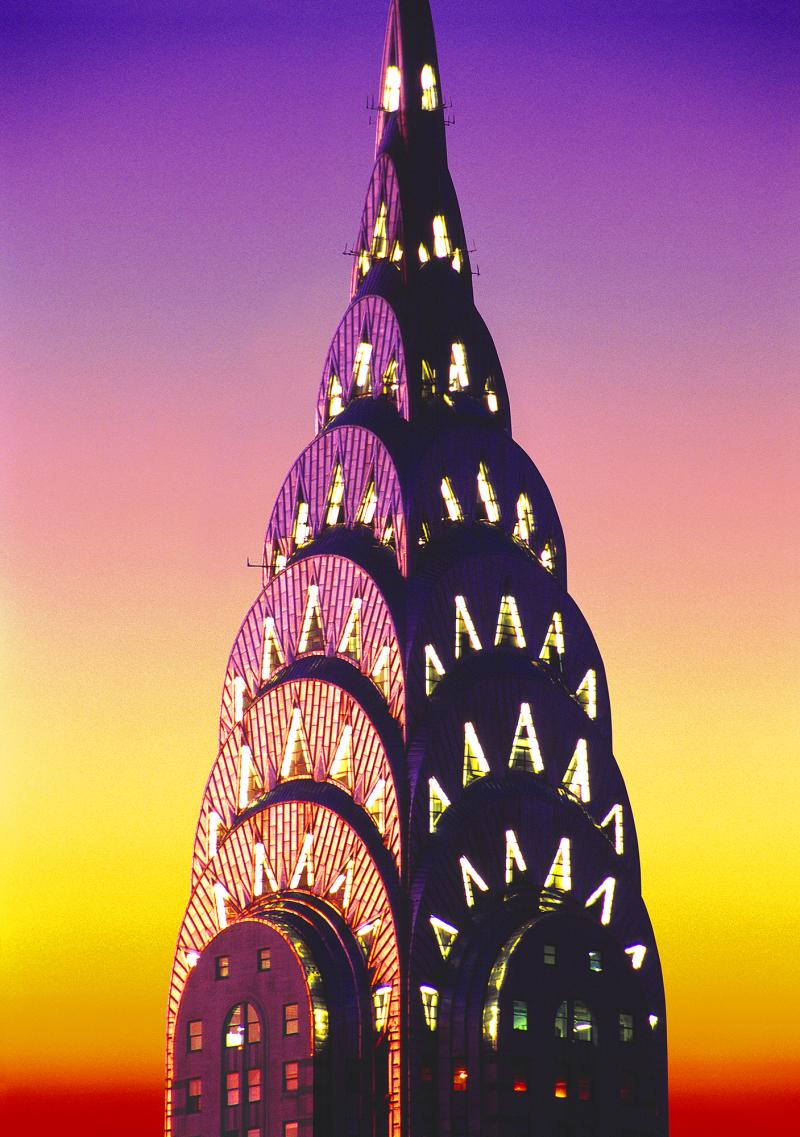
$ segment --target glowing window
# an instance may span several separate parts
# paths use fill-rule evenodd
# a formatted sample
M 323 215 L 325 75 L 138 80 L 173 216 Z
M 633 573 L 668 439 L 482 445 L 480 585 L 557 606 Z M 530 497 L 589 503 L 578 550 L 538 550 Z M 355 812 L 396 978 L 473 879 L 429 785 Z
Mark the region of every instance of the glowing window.
M 363 278 L 369 271 L 371 260 L 369 253 L 366 249 L 362 249 L 359 253 L 358 258 L 358 270 L 359 278 Z
M 435 385 L 436 372 L 427 361 L 423 359 L 421 367 L 421 385 L 423 398 L 433 397 Z
M 432 66 L 426 63 L 421 69 L 422 109 L 426 111 L 433 111 L 438 107 L 439 103 L 436 76 Z
M 466 1068 L 462 1066 L 456 1066 L 453 1071 L 452 1088 L 454 1092 L 467 1092 L 468 1072 Z
M 247 690 L 246 682 L 242 676 L 234 675 L 233 681 L 234 723 L 241 724 L 244 716 L 245 702 L 245 698 Z
M 558 1099 L 567 1099 L 567 1084 L 566 1080 L 556 1080 L 554 1084 L 554 1097 Z
M 187 1031 L 187 1051 L 194 1052 L 202 1051 L 203 1045 L 203 1025 L 202 1020 L 193 1020 L 188 1022 Z
M 540 562 L 547 571 L 553 573 L 555 569 L 555 550 L 552 542 L 548 541 L 545 545 L 540 555 Z
M 561 1039 L 566 1039 L 568 1035 L 568 1006 L 565 1000 L 559 1006 L 556 1013 L 554 1026 L 555 1032 L 555 1037 Z
M 427 522 L 423 519 L 420 530 L 420 536 L 418 540 L 419 547 L 423 547 L 430 541 L 430 528 Z
M 555 945 L 545 944 L 543 947 L 543 961 L 546 966 L 555 966 L 557 962 L 557 953 Z
M 648 1017 L 649 1024 L 651 1028 L 651 1030 L 655 1030 L 658 1024 L 659 1020 L 657 1015 L 651 1013 Z
M 257 970 L 260 972 L 264 972 L 271 969 L 271 948 L 261 948 L 258 950 L 257 961 Z
M 373 522 L 378 502 L 375 486 L 374 477 L 370 477 L 356 515 L 356 523 L 365 526 L 370 527 Z
M 385 202 L 381 202 L 378 214 L 375 220 L 371 250 L 371 255 L 377 259 L 383 259 L 387 257 L 388 253 L 387 222 L 387 207 Z
M 435 778 L 429 778 L 429 831 L 433 834 L 440 818 L 451 803 L 448 797 Z
M 433 220 L 434 248 L 434 255 L 438 258 L 445 258 L 450 256 L 452 252 L 452 248 L 448 234 L 446 220 L 444 215 L 436 215 Z
M 526 1001 L 518 1000 L 514 1000 L 512 1008 L 513 1024 L 513 1030 L 518 1031 L 528 1031 L 528 1005 Z
M 614 831 L 614 844 L 615 850 L 618 855 L 622 855 L 624 851 L 623 808 L 620 802 L 614 805 L 600 824 L 600 828 L 604 829 L 613 823 Z
M 228 977 L 230 973 L 230 964 L 229 957 L 225 956 L 216 957 L 215 964 L 215 979 L 223 979 Z
M 585 907 L 589 908 L 602 899 L 601 917 L 601 924 L 606 925 L 610 924 L 615 888 L 615 878 L 611 877 L 607 877 L 590 896 L 585 903 Z
M 474 725 L 467 721 L 464 725 L 464 750 L 463 773 L 463 785 L 466 786 L 476 779 L 490 773 L 490 768 L 475 730 Z
M 202 1083 L 200 1078 L 194 1078 L 188 1080 L 187 1095 L 187 1113 L 197 1113 L 201 1111 L 202 1089 Z
M 391 989 L 390 984 L 376 988 L 373 992 L 373 1003 L 375 1027 L 376 1031 L 380 1033 L 385 1029 L 388 1017 Z
M 303 722 L 302 713 L 298 706 L 293 709 L 283 756 L 280 774 L 281 778 L 312 777 L 312 770 L 309 749 Z
M 390 652 L 388 644 L 382 647 L 379 653 L 370 675 L 372 680 L 381 692 L 385 699 L 389 700 L 390 690 L 390 679 L 389 672 Z
M 345 913 L 349 908 L 352 891 L 353 875 L 353 861 L 350 859 L 342 872 L 338 873 L 329 890 L 329 895 L 336 896 L 341 892 L 341 907 Z
M 430 696 L 435 688 L 439 680 L 445 675 L 445 670 L 433 646 L 429 644 L 425 648 L 425 681 L 426 695 Z
M 485 462 L 480 462 L 477 480 L 479 505 L 477 514 L 490 523 L 499 523 L 501 516 L 494 488 L 491 483 L 488 468 Z
M 435 988 L 423 985 L 420 988 L 424 1018 L 428 1029 L 432 1031 L 436 1031 L 439 993 Z
M 495 637 L 495 646 L 513 646 L 524 649 L 526 643 L 515 597 L 510 595 L 502 595 Z
M 554 612 L 539 657 L 540 659 L 550 663 L 564 655 L 565 647 L 562 620 L 560 612 Z
M 257 1102 L 261 1100 L 261 1070 L 258 1068 L 250 1068 L 247 1072 L 247 1098 L 248 1102 Z
M 261 1025 L 258 1013 L 253 1005 L 249 1003 L 243 1003 L 234 1007 L 230 1013 L 225 1025 L 225 1048 L 238 1048 L 246 1044 L 253 1044 L 261 1041 Z
M 493 378 L 489 377 L 486 380 L 484 389 L 485 395 L 485 402 L 488 410 L 493 414 L 498 413 L 499 406 Z
M 526 702 L 521 704 L 519 716 L 515 732 L 508 764 L 510 768 L 517 768 L 533 773 L 541 773 L 544 768 L 539 746 L 533 722 L 530 704 Z
M 455 631 L 455 657 L 460 658 L 466 646 L 473 651 L 481 651 L 481 643 L 478 636 L 464 597 L 457 594 L 455 601 L 456 626 Z
M 449 391 L 454 392 L 469 387 L 469 378 L 465 347 L 463 343 L 457 342 L 452 344 L 449 374 Z
M 218 927 L 221 931 L 228 926 L 228 907 L 230 900 L 230 896 L 222 883 L 216 882 L 213 886 Z M 216 978 L 221 978 L 218 974 Z
M 357 346 L 354 360 L 353 373 L 353 380 L 357 393 L 372 393 L 372 382 L 371 361 L 373 348 L 372 344 L 362 340 Z
M 347 622 L 338 647 L 338 653 L 346 656 L 357 662 L 361 659 L 361 651 L 360 612 L 362 601 L 360 597 L 354 597 L 351 602 L 350 610 Z
M 571 875 L 571 842 L 568 837 L 564 837 L 560 840 L 557 852 L 545 881 L 544 888 L 562 891 L 570 891 L 572 886 Z
M 527 1081 L 523 1078 L 515 1078 L 513 1081 L 513 1092 L 518 1093 L 527 1093 Z
M 401 78 L 400 69 L 395 65 L 389 65 L 386 69 L 382 103 L 384 111 L 389 112 L 398 111 L 400 104 Z
M 308 590 L 308 597 L 298 644 L 298 653 L 324 650 L 325 643 L 319 599 L 319 590 L 317 585 L 311 584 Z
M 297 547 L 301 547 L 308 543 L 312 537 L 312 532 L 309 520 L 309 504 L 299 495 L 296 505 L 292 536 L 294 543 Z
M 391 513 L 387 518 L 380 538 L 382 544 L 387 547 L 391 548 L 395 548 L 394 525 Z
M 505 880 L 507 884 L 512 884 L 515 869 L 520 872 L 527 872 L 527 866 L 521 852 L 516 834 L 513 830 L 507 830 L 505 834 L 506 849 L 505 862 Z
M 291 1003 L 283 1006 L 283 1035 L 288 1036 L 297 1035 L 299 1032 L 299 1005 L 295 1003 Z
M 462 256 L 459 249 L 455 249 L 453 254 L 451 263 L 453 268 L 456 272 L 460 273 L 462 268 Z
M 370 793 L 365 802 L 365 809 L 372 819 L 381 834 L 385 833 L 385 780 L 380 778 Z
M 441 954 L 444 959 L 448 957 L 458 933 L 458 929 L 435 916 L 432 915 L 429 921 L 431 925 Z
M 577 1041 L 597 1044 L 597 1031 L 594 1016 L 587 1006 L 582 1001 L 575 1001 L 573 1010 L 572 1033 L 572 1038 Z
M 226 1093 L 225 1102 L 228 1107 L 238 1106 L 240 1103 L 240 1078 L 239 1073 L 234 1071 L 226 1074 L 226 1078 L 225 1089 Z
M 590 789 L 588 759 L 588 747 L 585 739 L 579 739 L 562 781 L 562 785 L 566 792 L 575 797 L 585 804 L 590 802 Z
M 638 970 L 642 967 L 647 950 L 646 946 L 641 944 L 636 944 L 625 948 L 625 953 L 630 957 L 632 966 L 634 970 Z
M 424 243 L 420 243 L 418 250 L 418 253 L 420 264 L 426 264 L 430 259 L 430 255 Z
M 334 757 L 329 772 L 329 778 L 344 785 L 348 790 L 352 790 L 352 724 L 345 724 L 339 739 Z
M 588 717 L 593 720 L 596 719 L 597 711 L 596 686 L 596 673 L 594 669 L 588 670 L 576 692 L 576 696 Z
M 474 888 L 478 888 L 482 892 L 488 892 L 488 886 L 474 867 L 466 857 L 462 856 L 459 861 L 461 869 L 466 902 L 468 907 L 474 906 L 475 902 Z
M 299 1137 L 299 1123 L 296 1121 L 286 1121 L 283 1126 L 283 1137 Z
M 533 510 L 528 495 L 523 493 L 518 497 L 516 505 L 516 521 L 513 534 L 516 539 L 528 546 L 535 528 Z
M 619 1013 L 619 1038 L 620 1042 L 627 1043 L 633 1042 L 634 1034 L 634 1029 L 633 1016 L 625 1013 Z
M 207 851 L 209 860 L 213 858 L 216 854 L 218 849 L 220 831 L 222 827 L 222 818 L 218 812 L 212 810 L 209 814 L 208 821 L 208 842 Z
M 239 809 L 245 809 L 253 797 L 257 794 L 258 786 L 257 773 L 254 766 L 251 748 L 247 745 L 243 744 L 240 749 L 239 762 L 239 792 L 238 799 Z
M 461 522 L 463 518 L 462 510 L 457 497 L 454 491 L 449 477 L 443 477 L 440 488 L 448 519 L 452 522 Z
M 589 968 L 590 972 L 602 972 L 603 968 L 602 959 L 602 953 L 598 950 L 590 950 L 588 954 Z
M 378 918 L 367 922 L 356 929 L 355 935 L 363 951 L 365 960 L 369 959 L 370 953 L 377 936 L 382 921 Z
M 403 254 L 402 246 L 398 240 L 395 240 L 393 244 L 391 256 L 391 260 L 393 264 L 397 264 L 402 260 Z
M 286 1092 L 297 1092 L 299 1088 L 299 1063 L 295 1061 L 290 1061 L 283 1064 L 283 1090 Z
M 309 831 L 305 834 L 296 865 L 289 883 L 290 890 L 300 887 L 304 874 L 307 888 L 313 888 L 314 878 L 313 833 Z
M 285 656 L 278 636 L 274 617 L 270 615 L 266 617 L 264 625 L 261 676 L 263 682 L 267 682 L 272 676 L 285 662 Z
M 327 500 L 325 516 L 325 527 L 334 526 L 343 521 L 343 502 L 345 487 L 341 465 L 338 461 L 333 468 L 332 478 Z
M 272 892 L 277 892 L 279 887 L 273 870 L 267 859 L 265 847 L 263 842 L 256 842 L 254 849 L 254 883 L 253 890 L 255 897 L 263 894 L 265 877 Z
M 398 365 L 396 359 L 392 358 L 389 362 L 382 376 L 382 391 L 384 395 L 395 397 L 399 389 Z
M 340 380 L 336 374 L 332 372 L 329 379 L 327 391 L 328 413 L 328 418 L 333 418 L 339 415 L 344 408 L 343 395 L 343 388 Z

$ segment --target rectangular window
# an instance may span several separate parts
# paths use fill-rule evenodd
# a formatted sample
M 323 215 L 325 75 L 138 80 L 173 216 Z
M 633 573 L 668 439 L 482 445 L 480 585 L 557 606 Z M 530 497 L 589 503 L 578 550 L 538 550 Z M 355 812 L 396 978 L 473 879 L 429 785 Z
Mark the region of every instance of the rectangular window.
M 513 1093 L 527 1093 L 527 1081 L 523 1078 L 515 1078 L 513 1084 Z
M 201 1109 L 202 1086 L 201 1079 L 190 1079 L 188 1083 L 187 1094 L 187 1113 L 198 1113 Z
M 567 1099 L 567 1081 L 559 1079 L 555 1081 L 554 1090 L 554 1096 L 558 1099 Z
M 232 1107 L 240 1105 L 240 1080 L 238 1072 L 230 1072 L 226 1074 L 226 1106 Z
M 527 1031 L 528 1027 L 528 1011 L 527 1002 L 515 1000 L 513 1003 L 513 1029 L 516 1031 Z
M 545 965 L 552 966 L 556 966 L 556 947 L 553 945 L 549 945 L 545 944 L 543 948 L 543 961 Z
M 188 1023 L 187 1034 L 187 1050 L 190 1052 L 202 1051 L 202 1020 L 193 1020 Z
M 247 1131 L 247 1137 L 261 1137 L 261 1130 L 257 1128 L 249 1128 Z
M 284 1122 L 283 1131 L 283 1137 L 299 1137 L 299 1123 L 296 1121 L 289 1121 Z
M 600 951 L 592 950 L 589 953 L 589 969 L 593 972 L 602 972 L 602 955 Z
M 225 956 L 216 957 L 215 966 L 215 975 L 217 979 L 223 979 L 228 977 L 230 968 L 229 957 Z
M 249 1068 L 247 1074 L 248 1096 L 248 1102 L 257 1102 L 261 1100 L 261 1072 L 260 1068 Z
M 299 1033 L 299 1008 L 298 1004 L 290 1004 L 284 1005 L 283 1012 L 283 1032 L 285 1036 L 295 1035 Z
M 260 973 L 271 969 L 271 948 L 261 948 L 258 952 L 257 968 Z
M 283 1088 L 285 1092 L 296 1092 L 299 1088 L 299 1063 L 294 1061 L 283 1063 Z
M 633 1041 L 634 1031 L 633 1016 L 629 1014 L 619 1013 L 619 1038 L 621 1042 L 628 1043 Z
M 454 1092 L 467 1092 L 468 1072 L 466 1068 L 462 1066 L 456 1066 L 453 1071 L 452 1088 Z

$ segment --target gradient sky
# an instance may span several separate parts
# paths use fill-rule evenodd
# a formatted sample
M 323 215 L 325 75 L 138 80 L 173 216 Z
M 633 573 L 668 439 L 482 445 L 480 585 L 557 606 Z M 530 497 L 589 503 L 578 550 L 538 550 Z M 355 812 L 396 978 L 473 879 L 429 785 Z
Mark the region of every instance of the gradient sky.
M 58 1087 L 142 1090 L 158 1132 L 167 980 L 177 929 L 187 897 L 192 836 L 204 783 L 214 757 L 219 694 L 229 647 L 260 582 L 244 560 L 259 559 L 267 517 L 285 472 L 312 434 L 316 388 L 327 345 L 347 301 L 350 262 L 339 254 L 355 237 L 374 144 L 364 101 L 376 93 L 385 15 L 383 0 L 10 2 L 3 11 L 2 270 L 2 796 L 0 800 L 0 1064 L 7 1108 Z M 517 440 L 530 452 L 552 490 L 566 532 L 571 589 L 597 636 L 611 687 L 616 751 L 636 812 L 645 890 L 665 967 L 676 1137 L 739 1130 L 705 1113 L 721 1095 L 755 1091 L 777 1134 L 800 1070 L 798 763 L 798 414 L 800 19 L 793 3 L 721 0 L 433 1 L 444 90 L 458 121 L 448 133 L 451 167 L 480 274 L 475 294 L 504 364 Z M 82 1105 L 81 1137 L 107 1135 L 100 1108 Z M 43 1106 L 25 1134 L 58 1134 Z

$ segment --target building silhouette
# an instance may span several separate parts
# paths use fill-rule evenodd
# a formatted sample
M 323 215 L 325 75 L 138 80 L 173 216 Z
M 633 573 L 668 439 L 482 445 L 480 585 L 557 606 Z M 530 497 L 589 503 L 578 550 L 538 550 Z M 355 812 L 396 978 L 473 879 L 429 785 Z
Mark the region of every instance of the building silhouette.
M 265 539 L 263 587 L 237 635 L 225 676 L 217 758 L 205 789 L 195 840 L 190 901 L 179 933 L 169 998 L 166 1131 L 177 1137 L 364 1137 L 661 1137 L 667 1132 L 665 1009 L 658 954 L 641 892 L 636 836 L 626 789 L 612 752 L 609 702 L 602 660 L 588 625 L 567 591 L 565 542 L 551 495 L 528 455 L 512 440 L 506 384 L 494 344 L 474 304 L 470 256 L 445 152 L 445 109 L 428 0 L 391 0 L 377 105 L 376 155 L 353 255 L 351 298 L 325 360 L 317 402 L 317 435 L 292 466 L 272 510 Z

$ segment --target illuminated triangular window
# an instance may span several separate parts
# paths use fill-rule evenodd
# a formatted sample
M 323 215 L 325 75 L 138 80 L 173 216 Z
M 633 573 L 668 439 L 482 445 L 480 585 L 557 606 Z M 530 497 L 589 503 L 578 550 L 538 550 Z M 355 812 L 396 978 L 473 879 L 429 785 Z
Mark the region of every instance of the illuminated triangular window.
M 550 663 L 559 662 L 565 651 L 565 646 L 561 613 L 554 611 L 539 657 L 543 661 Z
M 341 382 L 337 375 L 332 371 L 328 383 L 327 393 L 328 413 L 329 420 L 339 415 L 344 408 L 343 397 L 343 390 Z
M 434 70 L 431 65 L 427 63 L 423 65 L 421 72 L 421 87 L 422 91 L 421 106 L 424 111 L 433 111 L 438 107 L 439 103 L 437 82 Z
M 514 537 L 528 547 L 535 529 L 533 510 L 528 495 L 523 493 L 518 497 L 516 505 L 516 521 L 513 533 Z
M 341 784 L 351 791 L 353 785 L 352 762 L 352 728 L 351 724 L 345 724 L 339 739 L 334 757 L 328 775 L 330 779 Z
M 433 220 L 434 250 L 434 254 L 437 258 L 441 259 L 449 257 L 452 252 L 452 248 L 448 234 L 445 215 L 436 215 Z
M 340 904 L 343 912 L 346 912 L 349 907 L 352 891 L 354 868 L 352 859 L 347 862 L 345 867 L 336 875 L 328 891 L 328 895 L 332 896 L 336 902 Z
M 418 249 L 418 255 L 420 264 L 424 265 L 430 261 L 430 254 L 424 243 L 421 242 Z
M 468 371 L 465 345 L 460 342 L 452 343 L 449 373 L 449 384 L 448 389 L 453 393 L 469 387 L 469 375 Z
M 250 802 L 257 796 L 259 787 L 258 774 L 253 759 L 252 751 L 249 745 L 243 744 L 240 749 L 239 762 L 239 792 L 238 799 L 239 809 L 245 809 Z
M 370 677 L 381 692 L 385 699 L 389 700 L 390 688 L 390 676 L 389 672 L 390 654 L 390 650 L 388 644 L 381 648 L 371 672 Z
M 458 933 L 458 929 L 436 917 L 432 915 L 429 919 L 441 954 L 444 959 L 448 957 Z
M 375 485 L 374 477 L 372 475 L 368 482 L 356 514 L 356 523 L 364 526 L 371 527 L 373 523 L 378 501 Z
M 382 376 L 382 390 L 384 395 L 395 397 L 399 389 L 398 365 L 397 361 L 393 356 L 390 360 Z
M 372 819 L 381 834 L 385 833 L 385 780 L 380 778 L 368 796 L 365 802 L 365 809 Z
M 507 830 L 505 835 L 506 843 L 505 868 L 505 883 L 510 885 L 513 881 L 515 871 L 522 873 L 527 872 L 527 866 L 520 849 L 517 837 L 513 830 Z
M 433 777 L 429 779 L 429 831 L 433 833 L 440 818 L 451 803 L 449 799 L 437 780 Z
M 401 243 L 396 239 L 393 244 L 391 255 L 391 260 L 393 264 L 399 264 L 403 256 L 403 251 Z
M 459 861 L 462 874 L 462 879 L 467 906 L 472 907 L 475 903 L 475 888 L 482 892 L 488 892 L 488 886 L 466 856 L 462 856 Z
M 436 371 L 427 361 L 423 359 L 421 367 L 421 389 L 423 398 L 433 397 L 435 390 Z
M 499 405 L 495 388 L 495 383 L 493 377 L 487 377 L 484 388 L 485 394 L 485 402 L 488 410 L 493 414 L 498 413 Z
M 243 721 L 247 691 L 247 685 L 245 679 L 239 675 L 233 676 L 233 705 L 234 723 L 239 724 Z
M 576 696 L 588 717 L 593 720 L 596 719 L 597 711 L 597 703 L 596 692 L 597 686 L 596 677 L 596 673 L 594 669 L 589 669 L 580 684 L 576 692 Z
M 274 617 L 270 615 L 266 617 L 264 625 L 261 677 L 263 682 L 267 682 L 272 676 L 285 662 L 285 656 L 278 636 Z
M 420 535 L 418 539 L 418 543 L 419 547 L 423 547 L 430 541 L 431 535 L 430 526 L 424 518 L 420 525 Z
M 495 646 L 508 646 L 520 648 L 524 648 L 526 643 L 515 597 L 511 595 L 502 595 L 495 637 Z
M 353 381 L 356 395 L 372 393 L 372 380 L 371 361 L 373 349 L 372 344 L 363 340 L 356 347 L 353 370 Z
M 220 814 L 216 811 L 212 810 L 208 816 L 207 856 L 210 861 L 216 854 L 218 849 L 220 832 L 222 828 L 223 820 Z
M 456 248 L 453 254 L 451 262 L 453 269 L 460 274 L 462 267 L 462 255 L 460 250 Z
M 311 584 L 308 590 L 308 598 L 298 643 L 298 653 L 320 651 L 324 650 L 325 643 L 319 599 L 319 590 L 317 585 Z
M 520 769 L 535 773 L 541 773 L 544 768 L 529 703 L 522 702 L 508 764 L 511 769 Z
M 607 877 L 590 896 L 585 903 L 585 907 L 589 908 L 602 899 L 602 905 L 600 919 L 603 925 L 610 924 L 615 888 L 615 878 L 611 877 Z
M 361 249 L 358 255 L 358 273 L 359 279 L 363 278 L 368 273 L 371 263 L 370 253 L 365 249 Z
M 381 920 L 379 916 L 361 925 L 355 932 L 356 938 L 364 954 L 365 960 L 368 960 L 374 943 L 381 925 Z
M 499 522 L 501 515 L 494 488 L 491 482 L 489 472 L 486 463 L 480 462 L 477 480 L 478 492 L 478 502 L 476 514 L 479 519 L 494 523 Z
M 540 555 L 540 562 L 547 571 L 553 573 L 555 570 L 555 549 L 553 543 L 548 541 L 545 545 Z
M 554 889 L 560 891 L 570 891 L 572 887 L 571 868 L 571 840 L 567 837 L 563 837 L 559 844 L 558 849 L 544 884 L 544 889 Z
M 586 739 L 579 739 L 572 757 L 562 780 L 562 785 L 566 792 L 577 798 L 585 804 L 590 802 L 590 789 L 588 759 L 588 748 Z
M 390 113 L 398 110 L 400 105 L 401 77 L 400 69 L 394 65 L 389 65 L 386 69 L 384 80 L 384 85 L 382 103 L 383 110 Z
M 373 992 L 373 1005 L 375 1029 L 377 1033 L 383 1032 L 386 1026 L 388 1018 L 390 999 L 392 989 L 390 985 L 386 985 L 375 989 Z
M 292 890 L 302 886 L 304 879 L 306 885 L 309 889 L 313 888 L 315 875 L 313 846 L 314 840 L 313 832 L 307 832 L 304 837 L 300 852 L 289 885 Z
M 393 517 L 390 512 L 386 519 L 380 539 L 382 544 L 393 549 L 395 548 L 395 530 Z
M 460 503 L 454 491 L 449 477 L 443 477 L 440 488 L 446 511 L 447 519 L 453 522 L 459 522 L 463 520 L 463 515 Z
M 439 994 L 435 988 L 423 984 L 420 989 L 422 1004 L 426 1025 L 430 1031 L 435 1031 L 437 1024 L 437 1017 Z
M 294 517 L 292 536 L 296 547 L 301 547 L 309 542 L 313 536 L 310 524 L 310 514 L 309 505 L 301 488 L 299 488 Z
M 647 951 L 647 946 L 640 944 L 636 944 L 625 948 L 625 953 L 631 958 L 631 965 L 634 970 L 640 970 L 643 964 Z
M 476 733 L 474 726 L 471 722 L 464 722 L 464 750 L 463 773 L 463 783 L 465 787 L 478 778 L 490 773 L 490 768 Z
M 343 521 L 343 502 L 345 490 L 345 486 L 341 463 L 337 461 L 334 466 L 325 511 L 325 527 L 332 527 Z
M 445 670 L 433 645 L 429 644 L 425 648 L 425 681 L 426 695 L 430 697 L 438 682 L 445 675 Z
M 254 849 L 255 856 L 254 869 L 254 896 L 260 896 L 265 892 L 265 883 L 272 892 L 278 892 L 279 886 L 276 875 L 266 855 L 264 843 L 257 842 Z
M 455 657 L 460 658 L 467 650 L 480 651 L 482 646 L 466 604 L 465 598 L 458 594 L 455 598 Z
M 623 807 L 620 802 L 614 805 L 600 824 L 600 829 L 605 829 L 613 823 L 614 843 L 614 847 L 617 854 L 621 856 L 624 852 L 624 830 L 623 826 L 624 820 Z
M 292 712 L 290 724 L 284 751 L 280 774 L 281 778 L 312 777 L 312 769 L 309 749 L 303 722 L 302 713 L 299 707 L 295 707 Z
M 388 253 L 387 222 L 387 207 L 385 202 L 381 202 L 374 226 L 371 249 L 371 255 L 376 259 L 383 259 L 387 257 Z
M 354 597 L 351 602 L 349 616 L 337 650 L 339 654 L 344 655 L 358 663 L 361 658 L 361 643 L 360 612 L 362 601 L 360 597 Z

